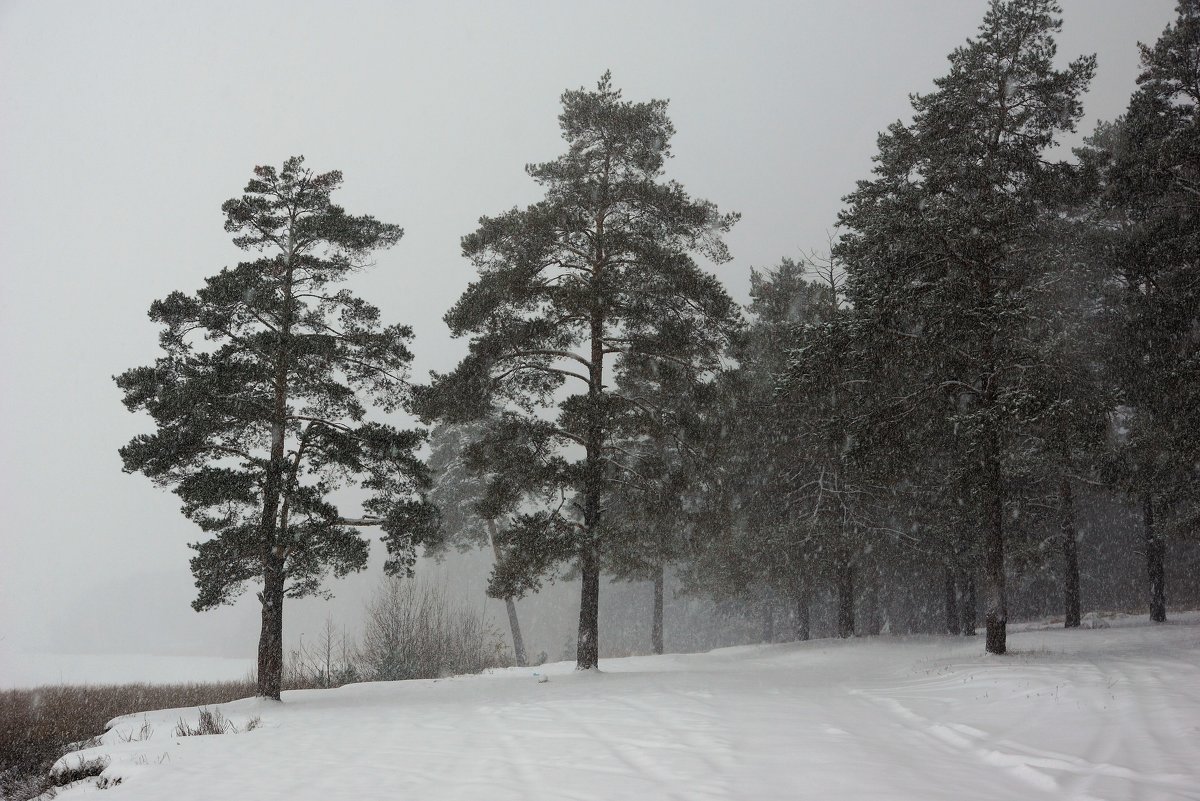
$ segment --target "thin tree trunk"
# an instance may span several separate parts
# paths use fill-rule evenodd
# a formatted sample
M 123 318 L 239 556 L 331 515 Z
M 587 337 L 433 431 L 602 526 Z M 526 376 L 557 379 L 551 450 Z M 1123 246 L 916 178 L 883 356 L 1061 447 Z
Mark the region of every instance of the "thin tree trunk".
M 882 630 L 882 618 L 880 604 L 879 582 L 880 583 L 878 570 L 872 565 L 865 572 L 866 585 L 864 589 L 862 624 L 864 634 L 868 636 L 878 636 Z
M 653 654 L 664 654 L 664 632 L 663 623 L 665 576 L 665 569 L 664 565 L 659 565 L 654 577 L 654 599 L 651 637 Z
M 1001 459 L 1002 451 L 999 424 L 994 417 L 987 425 L 982 444 L 984 516 L 983 570 L 985 589 L 986 652 L 1003 655 L 1006 651 L 1007 609 L 1003 521 L 1004 490 Z M 981 391 L 978 397 L 981 412 L 986 416 L 997 413 L 996 383 L 999 373 L 996 355 L 997 330 L 981 331 Z M 992 287 L 992 265 L 982 264 L 979 274 L 979 299 L 986 309 L 995 303 Z M 986 158 L 989 164 L 994 155 L 1007 111 L 1001 97 L 1000 120 Z
M 944 569 L 943 583 L 944 587 L 944 604 L 946 633 L 956 635 L 960 633 L 962 629 L 958 606 L 958 590 L 956 586 L 954 569 L 947 565 Z
M 985 623 L 986 627 L 986 652 L 1003 655 L 1006 651 L 1006 626 L 1007 620 L 1003 523 L 1003 499 L 1001 483 L 1001 469 L 997 438 L 993 434 L 989 440 L 985 466 L 988 498 L 986 511 L 984 549 L 984 570 L 986 593 Z
M 1060 501 L 1060 533 L 1062 541 L 1064 572 L 1064 626 L 1068 628 L 1079 627 L 1081 622 L 1080 580 L 1073 497 L 1070 479 L 1064 474 L 1060 479 L 1059 493 Z
M 974 576 L 968 571 L 962 571 L 960 575 L 959 590 L 959 603 L 961 618 L 960 633 L 965 636 L 972 636 L 976 635 L 978 601 Z
M 763 616 L 762 621 L 762 632 L 761 641 L 764 643 L 772 643 L 774 640 L 774 605 L 769 601 L 764 601 L 762 612 Z
M 838 637 L 847 638 L 854 636 L 855 630 L 854 593 L 854 577 L 853 566 L 848 558 L 842 560 L 838 565 L 836 581 L 837 597 L 837 625 Z
M 514 649 L 514 657 L 517 666 L 523 667 L 528 665 L 528 659 L 520 627 L 514 599 L 510 596 L 504 599 L 513 639 Z
M 796 614 L 795 635 L 797 641 L 806 641 L 810 639 L 811 633 L 810 602 L 807 584 L 801 584 L 796 593 Z
M 514 599 L 510 596 L 504 597 L 512 637 L 515 659 L 517 666 L 526 666 L 528 662 Z M 495 562 L 499 563 L 501 559 L 501 553 L 495 539 L 496 528 L 494 520 L 488 519 L 486 523 L 489 542 L 493 552 Z
M 1154 622 L 1166 622 L 1165 576 L 1165 543 L 1157 529 L 1154 516 L 1153 496 L 1147 492 L 1143 499 L 1144 529 L 1147 567 L 1150 595 L 1150 620 Z
M 590 313 L 590 349 L 588 402 L 586 414 L 586 451 L 583 481 L 583 504 L 584 530 L 579 559 L 581 578 L 581 598 L 577 645 L 577 671 L 598 668 L 599 634 L 598 618 L 600 558 L 598 541 L 604 476 L 603 458 L 604 438 L 603 382 L 605 317 L 602 305 L 596 299 Z M 603 250 L 604 216 L 598 212 L 595 220 L 594 257 L 591 280 L 593 293 L 599 293 L 604 275 L 605 255 Z

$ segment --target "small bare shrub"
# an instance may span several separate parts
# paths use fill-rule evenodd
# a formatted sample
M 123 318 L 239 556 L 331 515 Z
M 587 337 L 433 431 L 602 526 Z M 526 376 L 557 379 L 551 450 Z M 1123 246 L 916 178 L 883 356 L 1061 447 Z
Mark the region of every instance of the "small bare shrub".
M 327 617 L 321 632 L 306 644 L 302 636 L 299 646 L 288 653 L 284 668 L 284 684 L 293 688 L 319 688 L 324 689 L 341 686 L 361 680 L 356 663 L 357 656 L 353 639 L 347 635 L 344 627 L 339 631 L 331 617 Z
M 368 606 L 360 657 L 362 672 L 367 680 L 394 680 L 432 678 L 481 672 L 488 668 L 508 664 L 501 649 L 494 646 L 503 640 L 500 633 L 488 623 L 482 612 L 477 613 L 448 601 L 445 587 L 395 578 L 385 581 L 376 597 Z

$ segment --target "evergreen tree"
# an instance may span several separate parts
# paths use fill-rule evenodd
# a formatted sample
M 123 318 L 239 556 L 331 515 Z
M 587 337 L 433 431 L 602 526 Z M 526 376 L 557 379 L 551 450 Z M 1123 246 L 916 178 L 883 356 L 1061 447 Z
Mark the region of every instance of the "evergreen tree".
M 752 272 L 748 327 L 729 354 L 737 366 L 726 371 L 718 383 L 720 428 L 714 431 L 710 459 L 711 489 L 705 493 L 704 542 L 696 548 L 687 576 L 688 585 L 722 598 L 762 603 L 769 608 L 782 598 L 793 608 L 797 639 L 809 638 L 809 603 L 818 581 L 833 581 L 839 602 L 839 634 L 850 637 L 854 631 L 853 566 L 863 532 L 857 501 L 843 480 L 840 440 L 830 448 L 831 419 L 842 385 L 838 353 L 810 372 L 807 368 L 836 327 L 830 324 L 839 315 L 837 275 L 831 270 L 824 280 L 809 280 L 810 262 L 785 259 L 775 268 Z
M 1024 336 L 1038 346 L 1023 378 L 1028 390 L 1028 406 L 1024 414 L 1029 423 L 1017 440 L 1012 458 L 1013 472 L 1025 479 L 1025 491 L 1041 501 L 1029 504 L 1021 517 L 1028 523 L 1036 522 L 1038 508 L 1054 509 L 1050 540 L 1058 543 L 1063 583 L 1064 626 L 1071 628 L 1081 624 L 1081 606 L 1076 517 L 1076 486 L 1082 481 L 1095 482 L 1099 477 L 1108 445 L 1109 419 L 1118 402 L 1105 364 L 1101 338 L 1094 335 L 1104 327 L 1105 273 L 1101 256 L 1102 238 L 1095 236 L 1093 221 L 1075 215 L 1060 217 L 1055 215 L 1043 220 L 1040 252 L 1045 271 L 1031 291 L 1031 303 Z
M 628 362 L 618 378 L 617 390 L 627 397 L 636 397 L 641 407 L 636 414 L 615 417 L 611 435 L 615 452 L 603 534 L 608 543 L 602 568 L 619 579 L 653 582 L 651 648 L 655 654 L 663 654 L 665 587 L 668 566 L 687 558 L 696 524 L 696 509 L 706 463 L 705 439 L 711 435 L 715 385 L 707 378 L 698 384 L 693 374 L 674 363 Z
M 851 311 L 843 305 L 842 278 L 836 261 L 831 255 L 821 272 L 821 279 L 810 284 L 809 291 L 817 303 L 801 326 L 792 325 L 793 339 L 785 348 L 787 365 L 775 373 L 780 437 L 788 455 L 786 495 L 789 519 L 800 521 L 814 554 L 810 561 L 818 574 L 833 581 L 836 600 L 836 628 L 839 638 L 855 635 L 856 572 L 866 545 L 879 530 L 876 491 L 868 482 L 868 476 L 853 459 L 853 438 L 850 423 L 862 401 L 858 391 L 863 382 L 857 377 L 860 366 L 852 356 Z M 875 580 L 867 581 L 868 594 L 874 596 Z
M 1114 124 L 1101 127 L 1085 153 L 1098 168 L 1103 188 L 1100 208 L 1111 231 L 1111 263 L 1120 288 L 1114 304 L 1112 366 L 1128 413 L 1123 419 L 1122 484 L 1140 500 L 1143 512 L 1151 620 L 1166 620 L 1165 560 L 1168 534 L 1194 529 L 1200 520 L 1200 320 L 1200 141 L 1200 1 L 1180 0 L 1176 19 L 1152 47 L 1141 45 L 1142 72 L 1125 116 Z
M 688 506 L 693 488 L 686 455 L 676 443 L 652 441 L 637 444 L 629 443 L 621 445 L 626 452 L 621 461 L 620 478 L 613 482 L 609 493 L 605 521 L 605 536 L 611 546 L 606 550 L 605 570 L 619 578 L 631 581 L 650 581 L 654 587 L 650 633 L 651 652 L 664 654 L 664 609 L 667 566 L 681 557 L 689 533 Z
M 978 510 L 984 565 L 987 651 L 1006 652 L 1005 540 L 1006 464 L 1012 436 L 1026 425 L 1025 409 L 1032 389 L 1024 383 L 1022 366 L 1037 355 L 1023 331 L 1031 290 L 1041 269 L 1036 249 L 1038 227 L 1067 172 L 1044 157 L 1060 133 L 1073 130 L 1081 111 L 1079 99 L 1094 72 L 1094 57 L 1079 58 L 1062 71 L 1053 68 L 1059 8 L 1052 0 L 992 0 L 977 35 L 950 55 L 950 73 L 936 80 L 933 93 L 913 97 L 914 118 L 911 124 L 895 123 L 880 137 L 874 179 L 860 182 L 839 220 L 845 231 L 836 251 L 847 267 L 849 297 L 861 322 L 859 343 L 894 355 L 904 374 L 904 393 L 895 393 L 888 407 L 894 419 L 927 415 L 930 409 L 952 443 L 954 479 L 970 485 L 969 506 Z M 912 435 L 925 432 L 922 424 L 900 433 L 907 449 L 920 451 L 925 445 Z
M 715 368 L 725 336 L 736 323 L 735 308 L 718 281 L 695 264 L 690 254 L 697 251 L 718 264 L 730 258 L 721 237 L 738 217 L 720 213 L 712 203 L 691 198 L 677 182 L 660 180 L 674 130 L 662 101 L 626 103 L 606 72 L 595 90 L 566 91 L 559 122 L 569 150 L 551 162 L 527 166 L 527 172 L 546 191 L 543 201 L 481 220 L 479 229 L 463 239 L 463 250 L 480 274 L 445 317 L 454 336 L 472 336 L 469 354 L 451 374 L 437 377 L 423 400 L 426 411 L 447 419 L 479 418 L 495 405 L 504 405 L 515 440 L 538 452 L 556 454 L 570 502 L 551 506 L 500 533 L 507 554 L 496 574 L 512 587 L 531 588 L 546 572 L 565 562 L 576 563 L 582 580 L 577 665 L 582 670 L 597 666 L 599 577 L 605 549 L 602 520 L 606 494 L 618 468 L 612 433 L 618 417 L 643 416 L 646 428 L 656 423 L 658 411 L 620 389 L 621 374 L 640 365 L 673 365 L 698 376 Z M 554 420 L 538 414 L 540 409 L 557 409 Z M 525 469 L 510 462 L 504 469 Z
M 159 340 L 164 353 L 153 365 L 131 369 L 116 378 L 128 410 L 148 412 L 157 431 L 136 437 L 120 451 L 126 472 L 140 472 L 180 496 L 183 513 L 210 537 L 195 544 L 191 566 L 199 593 L 192 606 L 198 611 L 231 602 L 249 581 L 261 582 L 262 627 L 258 657 L 258 693 L 279 700 L 282 671 L 283 599 L 323 593 L 322 582 L 329 573 L 339 577 L 367 566 L 368 544 L 354 529 L 360 526 L 382 526 L 389 551 L 388 571 L 404 571 L 414 562 L 414 547 L 430 538 L 436 513 L 421 498 L 427 471 L 414 452 L 425 439 L 420 431 L 399 429 L 367 419 L 368 402 L 389 413 L 407 401 L 408 326 L 380 324 L 378 309 L 339 287 L 373 252 L 396 243 L 403 231 L 369 216 L 351 216 L 330 200 L 343 178 L 338 171 L 316 174 L 294 156 L 279 169 L 260 165 L 241 196 L 224 203 L 225 227 L 237 246 L 258 256 L 212 276 L 194 295 L 176 291 L 151 305 L 150 318 L 163 327 Z M 349 482 L 371 492 L 360 518 L 344 518 L 329 498 L 332 492 Z

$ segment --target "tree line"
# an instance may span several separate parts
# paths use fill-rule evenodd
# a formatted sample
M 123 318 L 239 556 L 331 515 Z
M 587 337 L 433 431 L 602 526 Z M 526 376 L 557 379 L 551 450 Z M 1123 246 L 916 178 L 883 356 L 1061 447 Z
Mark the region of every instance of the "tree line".
M 839 635 L 855 633 L 855 597 L 920 566 L 940 573 L 947 632 L 973 635 L 981 605 L 988 652 L 1005 653 L 1008 610 L 1011 538 L 1037 537 L 1061 562 L 1064 624 L 1079 626 L 1078 509 L 1081 492 L 1119 495 L 1140 508 L 1150 619 L 1165 620 L 1167 542 L 1192 535 L 1200 519 L 1200 117 L 1200 0 L 1180 0 L 1176 18 L 1153 46 L 1141 46 L 1141 74 L 1125 115 L 1102 125 L 1067 159 L 1056 148 L 1079 120 L 1096 59 L 1088 55 L 1055 67 L 1060 10 L 1052 0 L 993 0 L 975 36 L 949 55 L 949 70 L 879 137 L 874 169 L 845 199 L 829 249 L 752 273 L 750 306 L 740 309 L 708 268 L 731 260 L 723 238 L 739 220 L 665 176 L 674 131 L 665 101 L 627 102 L 606 72 L 595 87 L 562 94 L 563 155 L 525 168 L 543 199 L 481 219 L 461 248 L 479 274 L 444 317 L 452 335 L 468 339 L 469 353 L 454 369 L 416 385 L 409 376 L 411 329 L 381 323 L 379 310 L 343 287 L 347 278 L 403 235 L 399 227 L 345 212 L 331 200 L 342 174 L 312 172 L 299 157 L 255 171 L 243 194 L 224 203 L 225 228 L 252 258 L 214 276 L 195 294 L 176 292 L 151 306 L 163 355 L 116 378 L 130 410 L 150 413 L 157 428 L 121 448 L 125 468 L 173 490 L 206 538 L 192 546 L 198 611 L 231 601 L 249 584 L 260 585 L 259 694 L 279 698 L 284 598 L 324 593 L 324 580 L 366 567 L 365 527 L 382 530 L 392 574 L 409 572 L 420 549 L 488 547 L 496 558 L 488 592 L 506 601 L 517 661 L 526 659 L 514 601 L 563 573 L 581 579 L 577 666 L 594 669 L 600 656 L 599 601 L 601 574 L 654 582 L 653 650 L 662 652 L 665 574 L 674 569 L 689 592 L 734 599 L 765 593 L 790 600 L 798 638 L 808 638 L 813 594 L 832 588 Z M 330 495 L 349 483 L 369 491 L 363 510 L 345 516 Z M 432 427 L 431 433 L 383 422 L 402 408 Z

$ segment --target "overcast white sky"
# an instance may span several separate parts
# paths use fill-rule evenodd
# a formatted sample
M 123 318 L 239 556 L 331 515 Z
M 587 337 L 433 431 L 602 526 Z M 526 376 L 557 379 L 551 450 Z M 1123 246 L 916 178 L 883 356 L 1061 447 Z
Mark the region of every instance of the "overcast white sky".
M 744 215 L 729 241 L 736 260 L 720 271 L 735 298 L 746 300 L 749 270 L 825 244 L 844 194 L 869 173 L 877 132 L 909 112 L 908 93 L 929 89 L 951 49 L 976 31 L 985 0 L 828 0 L 804 2 L 407 3 L 395 2 L 6 2 L 0 2 L 0 656 L 22 650 L 98 651 L 253 654 L 258 623 L 256 602 L 200 616 L 190 610 L 189 542 L 198 534 L 179 514 L 174 496 L 122 471 L 116 449 L 147 424 L 124 410 L 111 376 L 156 357 L 156 331 L 145 316 L 150 302 L 176 289 L 190 290 L 240 256 L 222 229 L 221 202 L 241 192 L 253 166 L 303 153 L 314 170 L 342 169 L 346 209 L 403 225 L 407 235 L 355 287 L 393 320 L 415 327 L 416 377 L 452 367 L 464 345 L 451 342 L 440 318 L 472 277 L 458 244 L 478 218 L 538 198 L 522 165 L 552 158 L 562 150 L 556 120 L 561 90 L 591 84 L 608 68 L 628 99 L 668 98 L 678 133 L 669 172 L 695 194 Z M 1174 15 L 1170 0 L 1065 0 L 1060 57 L 1096 52 L 1100 61 L 1083 128 L 1121 113 L 1135 84 L 1138 40 L 1152 42 Z M 289 638 L 325 613 L 320 604 L 293 605 Z M 344 586 L 355 604 L 375 574 Z

